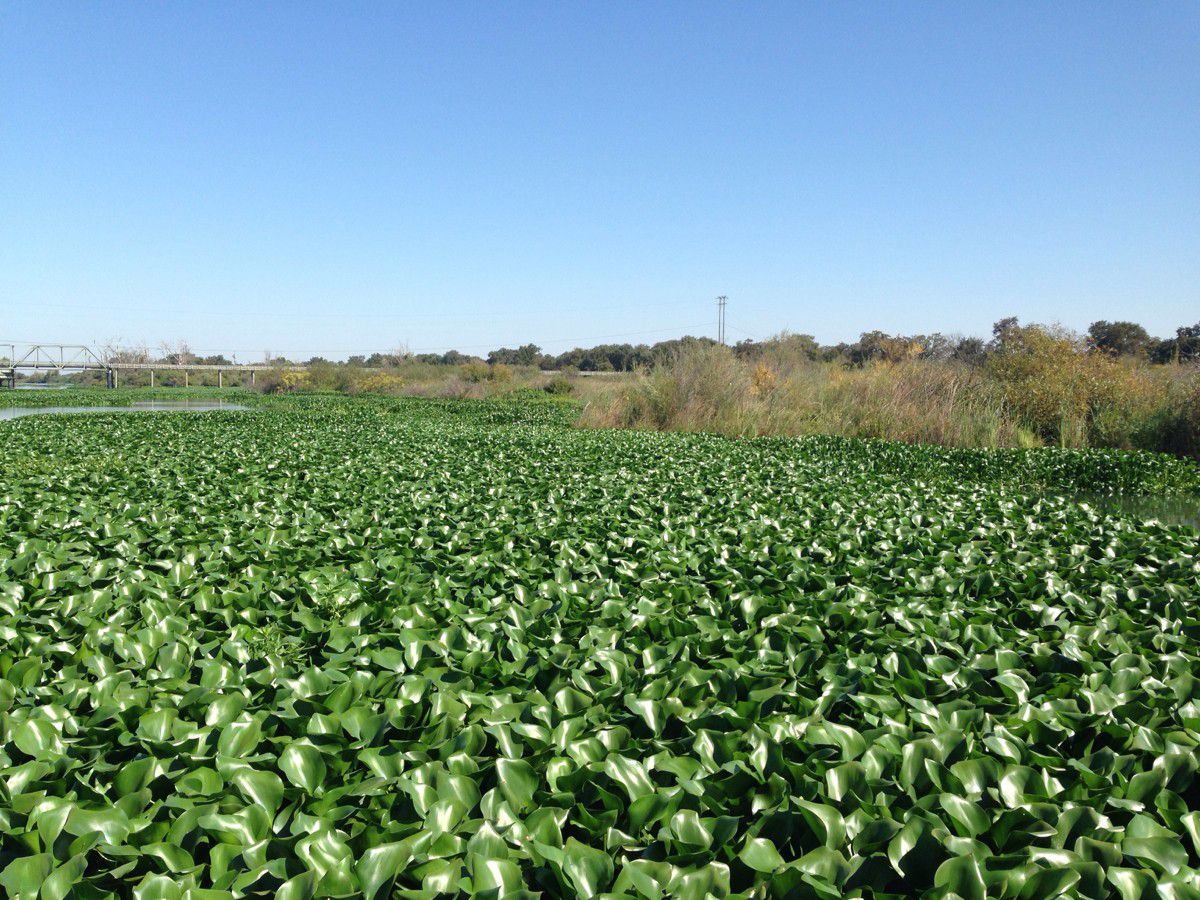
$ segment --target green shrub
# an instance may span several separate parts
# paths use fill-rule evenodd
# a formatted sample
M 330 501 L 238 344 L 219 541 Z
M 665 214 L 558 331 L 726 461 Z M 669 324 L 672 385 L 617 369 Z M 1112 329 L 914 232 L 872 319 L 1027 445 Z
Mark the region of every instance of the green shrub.
M 490 373 L 490 369 L 488 365 L 480 361 L 473 361 L 462 365 L 460 368 L 460 372 L 462 380 L 470 384 L 477 384 L 488 380 Z
M 1006 329 L 1005 339 L 985 364 L 985 374 L 997 384 L 1005 401 L 1026 426 L 1046 442 L 1066 446 L 1094 446 L 1131 447 L 1138 424 L 1150 415 L 1155 405 L 1156 386 L 1145 363 L 1115 358 L 1106 354 L 1086 352 L 1086 345 L 1067 332 L 1035 325 Z

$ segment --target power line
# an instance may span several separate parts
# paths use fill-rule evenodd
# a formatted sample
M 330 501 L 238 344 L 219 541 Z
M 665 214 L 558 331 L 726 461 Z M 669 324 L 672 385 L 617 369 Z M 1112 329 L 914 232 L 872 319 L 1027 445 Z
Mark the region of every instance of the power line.
M 727 325 L 727 327 L 738 333 L 739 333 L 752 340 L 757 341 L 760 339 L 756 335 L 735 326 Z

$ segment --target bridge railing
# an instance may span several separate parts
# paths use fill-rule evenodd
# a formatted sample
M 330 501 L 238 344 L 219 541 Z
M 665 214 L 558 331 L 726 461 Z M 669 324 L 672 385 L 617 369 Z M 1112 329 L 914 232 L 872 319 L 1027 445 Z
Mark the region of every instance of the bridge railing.
M 247 363 L 171 363 L 148 360 L 117 360 L 85 345 L 55 344 L 24 344 L 9 342 L 0 344 L 0 350 L 8 351 L 0 357 L 0 385 L 13 387 L 17 371 L 47 371 L 66 372 L 99 371 L 105 373 L 105 382 L 108 387 L 114 387 L 118 384 L 117 373 L 123 371 L 150 371 L 152 386 L 155 372 L 183 372 L 186 386 L 188 372 L 217 372 L 219 386 L 223 385 L 223 373 L 249 373 L 253 385 L 256 372 L 264 371 L 305 371 L 309 368 L 303 364 Z M 378 372 L 383 370 L 376 367 L 363 367 L 362 372 Z

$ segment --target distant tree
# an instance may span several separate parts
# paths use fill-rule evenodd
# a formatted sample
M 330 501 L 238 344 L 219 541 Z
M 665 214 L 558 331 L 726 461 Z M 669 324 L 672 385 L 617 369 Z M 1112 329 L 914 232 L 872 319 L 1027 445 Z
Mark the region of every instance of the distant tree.
M 656 364 L 670 359 L 681 351 L 703 347 L 715 346 L 718 342 L 708 337 L 698 337 L 686 335 L 682 337 L 659 342 L 648 348 L 649 363 Z
M 1191 362 L 1200 361 L 1200 321 L 1194 325 L 1177 329 L 1177 341 L 1179 346 L 1178 357 L 1181 362 Z
M 746 338 L 734 345 L 733 352 L 740 359 L 764 363 L 776 370 L 807 361 L 813 361 L 821 358 L 823 350 L 812 335 L 793 333 L 784 331 L 761 341 Z
M 515 349 L 505 348 L 500 348 L 489 353 L 487 360 L 489 364 L 495 365 L 499 364 L 504 365 L 532 366 L 537 365 L 542 355 L 541 347 L 531 343 Z
M 1147 347 L 1147 357 L 1150 362 L 1158 364 L 1168 364 L 1173 362 L 1176 343 L 1175 338 L 1152 338 Z
M 116 363 L 144 363 L 152 361 L 148 346 L 144 343 L 130 347 L 118 347 L 115 342 L 110 342 L 102 349 L 102 354 L 108 361 Z
M 853 365 L 861 366 L 871 361 L 878 361 L 894 363 L 921 355 L 924 347 L 924 336 L 911 337 L 895 336 L 876 330 L 861 334 L 859 341 L 849 349 L 849 362 Z
M 1097 351 L 1114 356 L 1140 356 L 1145 354 L 1151 343 L 1151 337 L 1141 325 L 1132 322 L 1099 320 L 1090 325 L 1088 331 L 1089 344 Z
M 1019 336 L 1021 329 L 1019 318 L 1014 316 L 1000 319 L 994 324 L 992 330 L 993 336 L 987 348 L 993 351 L 1003 348 L 1007 342 L 1011 342 Z
M 1176 362 L 1185 363 L 1200 362 L 1200 323 L 1178 328 L 1175 337 L 1157 342 L 1150 348 L 1150 357 L 1152 361 L 1160 363 L 1169 363 Z
M 920 339 L 922 346 L 920 355 L 922 359 L 938 361 L 944 361 L 952 357 L 958 341 L 939 332 L 935 332 Z
M 840 343 L 823 347 L 821 351 L 821 359 L 825 362 L 832 362 L 840 360 L 848 362 L 852 346 L 844 342 Z
M 750 338 L 746 338 L 736 343 L 733 347 L 734 354 L 741 359 L 755 359 L 761 356 L 763 349 L 762 344 Z
M 965 337 L 958 340 L 951 354 L 951 358 L 970 366 L 981 366 L 987 358 L 987 349 L 984 341 L 977 337 Z
M 781 353 L 802 356 L 810 360 L 817 360 L 821 355 L 822 349 L 814 337 L 809 334 L 784 331 L 763 343 L 767 346 L 773 346 Z
M 517 364 L 525 366 L 534 366 L 538 364 L 542 355 L 542 350 L 538 345 L 530 343 L 517 348 Z
M 194 362 L 196 358 L 186 341 L 179 340 L 173 344 L 165 341 L 159 345 L 161 362 L 171 365 L 181 365 Z

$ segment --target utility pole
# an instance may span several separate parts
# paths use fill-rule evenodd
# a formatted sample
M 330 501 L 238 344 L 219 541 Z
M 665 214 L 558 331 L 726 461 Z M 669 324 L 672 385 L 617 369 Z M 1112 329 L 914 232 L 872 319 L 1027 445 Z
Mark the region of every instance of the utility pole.
M 726 343 L 725 332 L 725 314 L 727 299 L 727 295 L 721 295 L 717 297 L 718 309 L 718 342 L 723 345 Z

